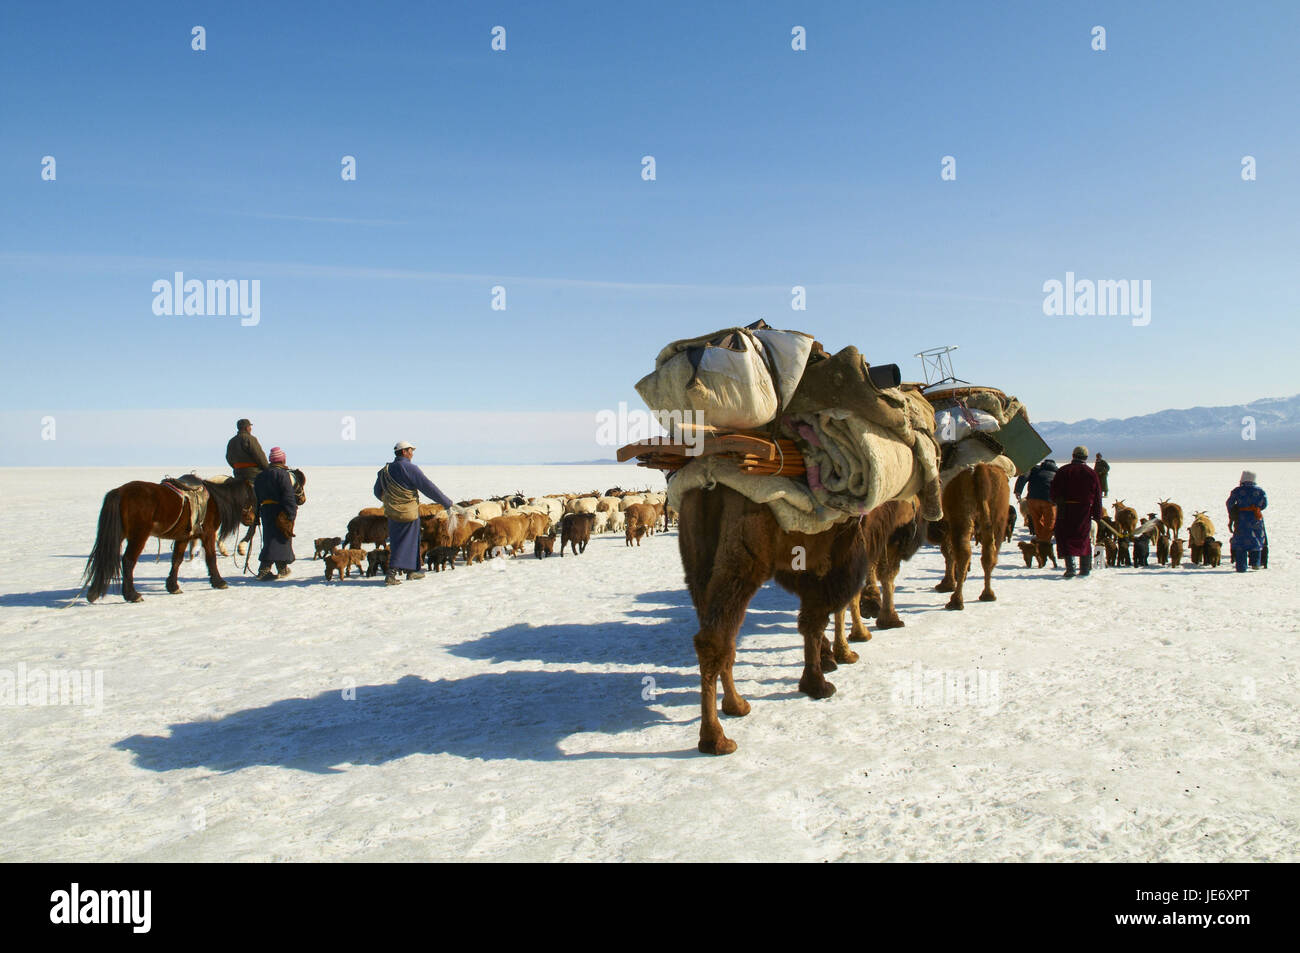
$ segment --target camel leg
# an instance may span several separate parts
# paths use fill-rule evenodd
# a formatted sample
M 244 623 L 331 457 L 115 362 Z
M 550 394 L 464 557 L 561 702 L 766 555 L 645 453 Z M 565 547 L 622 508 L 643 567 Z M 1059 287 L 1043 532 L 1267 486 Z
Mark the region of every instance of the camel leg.
M 945 608 L 951 610 L 964 610 L 963 588 L 969 569 L 971 557 L 970 526 L 955 527 L 950 533 L 948 545 L 954 551 L 953 562 L 954 585 L 950 599 Z
M 730 715 L 743 716 L 749 712 L 750 706 L 738 693 L 734 684 L 733 669 L 736 651 L 735 641 L 749 600 L 758 587 L 747 592 L 732 583 L 729 593 L 723 593 L 723 586 L 710 585 L 710 595 L 718 597 L 716 601 L 708 600 L 709 611 L 694 639 L 701 676 L 701 725 L 698 749 L 704 753 L 723 755 L 733 752 L 738 748 L 735 742 L 726 737 L 718 717 L 716 692 L 718 679 L 722 678 L 724 690 L 723 712 Z
M 181 590 L 178 581 L 178 573 L 180 564 L 184 556 L 187 544 L 186 540 L 179 540 L 174 543 L 170 572 L 166 580 L 167 591 L 172 594 L 180 594 Z
M 984 588 L 979 597 L 979 601 L 997 601 L 991 583 L 993 571 L 997 564 L 998 552 L 998 544 L 994 533 L 990 530 L 985 532 L 981 541 L 981 561 L 984 572 Z
M 886 629 L 904 627 L 905 623 L 897 614 L 895 600 L 896 579 L 901 567 L 902 557 L 896 547 L 890 547 L 882 557 L 879 574 L 882 597 L 881 610 L 876 622 L 876 629 Z
M 736 524 L 724 522 L 721 534 L 704 553 L 692 548 L 689 534 L 682 544 L 682 555 L 692 599 L 700 619 L 700 629 L 694 640 L 701 676 L 701 724 L 698 751 L 720 755 L 733 753 L 738 745 L 724 734 L 717 710 L 717 683 L 720 678 L 723 686 L 722 712 L 739 718 L 749 713 L 751 705 L 737 692 L 733 673 L 737 639 L 749 602 L 770 574 L 770 568 L 751 558 L 741 563 L 716 563 L 712 557 L 718 552 L 747 552 L 732 535 L 744 533 Z M 692 510 L 692 518 L 703 520 L 702 507 Z
M 848 639 L 852 642 L 862 642 L 869 641 L 872 636 L 865 622 L 859 599 L 855 599 L 850 602 L 849 609 L 853 624 L 849 633 Z
M 821 665 L 823 672 L 828 672 L 837 670 L 838 666 L 835 655 L 835 649 L 830 639 L 826 637 L 824 630 L 823 632 L 820 644 L 820 651 Z M 828 613 L 828 622 L 829 618 L 830 613 Z
M 846 639 L 844 621 L 846 607 L 842 607 L 834 612 L 835 636 L 833 648 L 833 659 L 838 663 L 852 664 L 859 661 L 859 655 L 850 648 Z M 856 607 L 857 603 L 857 594 L 850 600 L 849 607 Z M 860 618 L 859 612 L 854 612 L 855 624 Z
M 123 555 L 122 566 L 122 590 L 124 599 L 129 602 L 138 602 L 143 601 L 143 596 L 135 589 L 133 575 L 136 564 L 149 538 L 149 531 L 147 526 L 129 538 Z
M 951 540 L 953 534 L 949 531 L 941 541 L 941 548 L 945 561 L 945 573 L 943 578 L 935 587 L 935 591 L 942 592 L 952 592 L 956 587 L 954 567 L 954 558 Z
M 204 527 L 202 536 L 205 559 L 211 586 L 215 589 L 227 589 L 228 585 L 221 576 L 217 563 L 216 534 L 215 528 Z
M 825 606 L 809 606 L 806 595 L 800 609 L 798 627 L 804 637 L 805 649 L 805 668 L 799 683 L 800 691 L 816 699 L 827 698 L 835 692 L 835 686 L 824 678 L 822 662 L 822 647 L 826 625 L 829 620 L 830 611 Z
M 873 561 L 868 568 L 867 580 L 860 597 L 860 611 L 871 619 L 878 616 L 881 610 L 881 593 L 877 583 L 878 578 L 876 565 Z

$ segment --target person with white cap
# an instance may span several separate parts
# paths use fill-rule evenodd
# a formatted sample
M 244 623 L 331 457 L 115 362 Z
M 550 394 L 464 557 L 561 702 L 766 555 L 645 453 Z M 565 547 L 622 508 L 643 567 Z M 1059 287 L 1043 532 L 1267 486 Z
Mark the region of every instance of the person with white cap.
M 453 512 L 455 504 L 411 461 L 416 447 L 404 439 L 394 444 L 394 460 L 379 470 L 374 488 L 374 496 L 381 501 L 388 521 L 389 561 L 385 585 L 399 585 L 398 572 L 405 571 L 408 579 L 421 579 L 425 575 L 420 569 L 419 549 L 420 537 L 419 496 L 421 492 Z
M 1233 563 L 1237 572 L 1246 573 L 1248 564 L 1251 570 L 1267 566 L 1267 539 L 1262 512 L 1267 506 L 1267 497 L 1265 491 L 1257 485 L 1255 472 L 1247 470 L 1242 472 L 1238 486 L 1230 494 L 1226 502 L 1229 520 L 1229 527 L 1232 532 L 1230 546 Z

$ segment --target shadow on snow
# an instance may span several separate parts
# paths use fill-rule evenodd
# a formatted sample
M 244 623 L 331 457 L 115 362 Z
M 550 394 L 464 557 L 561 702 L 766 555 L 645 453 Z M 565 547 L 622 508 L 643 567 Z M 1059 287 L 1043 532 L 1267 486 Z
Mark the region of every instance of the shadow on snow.
M 345 700 L 337 689 L 309 698 L 292 698 L 210 720 L 173 724 L 169 736 L 133 735 L 113 746 L 133 753 L 136 767 L 156 771 L 201 768 L 227 772 L 260 765 L 290 768 L 318 774 L 340 773 L 340 765 L 375 765 L 417 754 L 449 754 L 465 758 L 549 761 L 600 758 L 657 758 L 693 754 L 694 748 L 681 752 L 594 752 L 566 755 L 559 746 L 566 737 L 587 732 L 618 733 L 639 731 L 673 721 L 653 706 L 697 706 L 693 678 L 656 673 L 658 696 L 652 701 L 642 700 L 642 675 L 562 671 L 481 674 L 457 680 L 430 681 L 410 674 L 392 684 L 357 686 L 355 700 Z

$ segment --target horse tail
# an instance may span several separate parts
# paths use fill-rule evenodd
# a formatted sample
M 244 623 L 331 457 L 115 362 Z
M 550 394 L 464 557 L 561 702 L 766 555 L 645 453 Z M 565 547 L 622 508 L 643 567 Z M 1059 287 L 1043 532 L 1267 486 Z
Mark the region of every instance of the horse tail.
M 122 566 L 121 550 L 124 533 L 121 506 L 121 491 L 119 487 L 110 491 L 105 495 L 100 514 L 96 539 L 86 565 L 83 582 L 89 585 L 87 596 L 89 602 L 94 602 L 106 593 L 110 584 L 120 579 Z

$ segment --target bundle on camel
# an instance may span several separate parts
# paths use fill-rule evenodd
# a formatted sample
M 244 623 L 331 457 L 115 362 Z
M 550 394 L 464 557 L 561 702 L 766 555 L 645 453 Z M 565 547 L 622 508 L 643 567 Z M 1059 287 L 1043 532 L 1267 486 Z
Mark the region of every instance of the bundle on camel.
M 1019 399 L 992 387 L 965 386 L 929 390 L 925 395 L 933 408 L 936 418 L 959 419 L 964 416 L 974 420 L 975 412 L 988 415 L 996 422 L 997 428 L 990 431 L 974 426 L 962 427 L 952 436 L 947 436 L 941 431 L 938 436 L 942 447 L 940 466 L 941 482 L 945 487 L 960 473 L 982 463 L 999 467 L 1010 479 L 1027 470 L 1010 457 L 998 438 L 1000 430 L 1020 417 L 1022 426 L 1029 424 L 1027 410 Z M 1042 456 L 1036 456 L 1032 463 L 1036 463 Z M 1029 450 L 1030 456 L 1038 451 Z
M 726 485 L 753 501 L 769 505 L 783 530 L 817 534 L 837 523 L 866 513 L 886 501 L 911 496 L 919 496 L 926 519 L 939 519 L 942 514 L 933 409 L 914 385 L 898 386 L 895 368 L 892 387 L 878 382 L 889 375 L 875 374 L 854 346 L 831 355 L 814 342 L 798 385 L 783 411 L 760 432 L 713 431 L 691 446 L 670 434 L 667 441 L 646 441 L 620 449 L 620 461 L 636 456 L 643 465 L 669 470 L 668 504 L 676 509 L 687 490 Z

